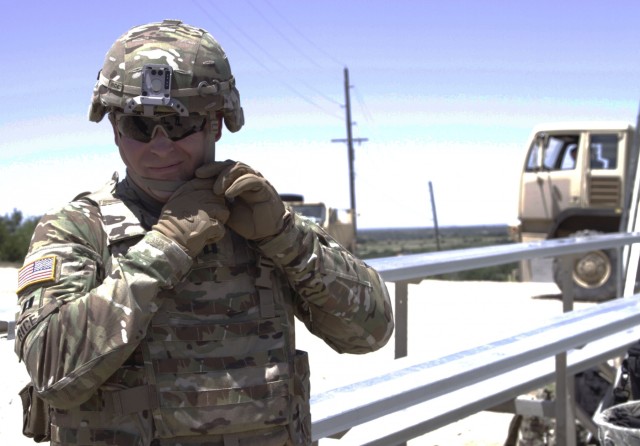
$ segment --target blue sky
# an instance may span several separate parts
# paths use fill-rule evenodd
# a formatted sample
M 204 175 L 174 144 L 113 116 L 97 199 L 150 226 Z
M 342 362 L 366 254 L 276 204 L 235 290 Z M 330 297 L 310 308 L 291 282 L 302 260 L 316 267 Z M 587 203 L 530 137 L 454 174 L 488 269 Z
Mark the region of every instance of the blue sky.
M 209 30 L 225 48 L 239 87 L 247 125 L 237 134 L 226 133 L 217 146 L 217 158 L 242 160 L 260 170 L 282 192 L 303 194 L 308 201 L 323 201 L 338 209 L 350 206 L 346 144 L 330 142 L 346 136 L 343 69 L 349 68 L 354 136 L 369 140 L 355 147 L 356 195 L 360 227 L 433 226 L 428 184 L 433 183 L 439 225 L 502 224 L 516 222 L 518 178 L 529 133 L 539 122 L 583 120 L 636 120 L 640 95 L 640 32 L 634 18 L 640 16 L 640 1 L 515 1 L 303 0 L 163 1 L 94 4 L 86 1 L 31 2 L 29 9 L 16 6 L 4 10 L 2 59 L 8 62 L 0 77 L 0 135 L 0 215 L 18 209 L 29 215 L 39 215 L 72 199 L 78 193 L 100 187 L 116 171 L 124 171 L 107 122 L 90 123 L 86 116 L 92 87 L 107 50 L 114 40 L 132 26 L 171 17 Z

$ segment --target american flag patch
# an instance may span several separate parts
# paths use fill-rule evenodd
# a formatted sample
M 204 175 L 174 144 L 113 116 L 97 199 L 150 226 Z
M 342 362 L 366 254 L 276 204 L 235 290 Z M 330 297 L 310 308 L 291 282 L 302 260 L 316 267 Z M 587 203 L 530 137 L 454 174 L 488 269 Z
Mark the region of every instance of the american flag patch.
M 56 256 L 46 256 L 29 263 L 21 268 L 18 273 L 18 288 L 17 292 L 19 292 L 28 286 L 37 283 L 54 280 L 55 278 Z

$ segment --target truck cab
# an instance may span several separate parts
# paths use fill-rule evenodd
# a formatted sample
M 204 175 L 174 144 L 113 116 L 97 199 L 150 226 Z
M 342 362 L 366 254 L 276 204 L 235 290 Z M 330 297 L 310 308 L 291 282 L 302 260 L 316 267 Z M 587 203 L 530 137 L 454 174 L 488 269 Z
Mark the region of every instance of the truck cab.
M 535 127 L 529 140 L 520 183 L 518 216 L 520 241 L 528 242 L 554 238 L 620 231 L 624 213 L 630 198 L 629 194 L 638 157 L 633 148 L 634 126 L 625 122 L 576 122 L 544 124 Z M 612 251 L 599 251 L 586 254 L 575 262 L 572 274 L 576 298 L 586 300 L 604 300 L 615 297 L 615 276 L 617 269 L 617 256 Z M 531 262 L 522 262 L 521 273 L 523 280 L 532 280 Z M 554 280 L 561 286 L 563 273 L 557 260 L 553 267 Z

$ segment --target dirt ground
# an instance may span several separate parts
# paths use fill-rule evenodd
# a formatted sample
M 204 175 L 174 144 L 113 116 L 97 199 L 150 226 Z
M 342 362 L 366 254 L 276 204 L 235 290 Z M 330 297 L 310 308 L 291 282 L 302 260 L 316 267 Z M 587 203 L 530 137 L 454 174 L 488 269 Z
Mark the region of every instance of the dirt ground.
M 555 285 L 549 283 L 455 282 L 426 280 L 419 284 L 409 286 L 409 359 L 422 361 L 446 355 L 520 332 L 529 324 L 533 325 L 562 312 L 561 302 L 557 299 L 559 292 Z M 378 352 L 363 356 L 339 355 L 305 330 L 303 326 L 298 326 L 298 347 L 310 352 L 312 395 L 377 375 L 394 366 L 394 340 Z M 409 446 L 498 446 L 504 443 L 511 415 L 488 412 L 482 412 L 431 432 L 409 442 Z M 4 445 L 33 445 L 32 441 L 21 436 L 21 408 L 17 392 L 28 380 L 24 367 L 16 361 L 12 341 L 0 340 L 0 363 L 4 364 L 2 376 L 6 382 L 0 389 L 0 434 Z M 13 290 L 16 282 L 16 269 L 0 267 L 0 320 L 6 320 L 12 314 L 15 297 Z M 321 440 L 319 444 L 340 445 L 338 440 Z M 387 284 L 393 300 L 394 284 Z

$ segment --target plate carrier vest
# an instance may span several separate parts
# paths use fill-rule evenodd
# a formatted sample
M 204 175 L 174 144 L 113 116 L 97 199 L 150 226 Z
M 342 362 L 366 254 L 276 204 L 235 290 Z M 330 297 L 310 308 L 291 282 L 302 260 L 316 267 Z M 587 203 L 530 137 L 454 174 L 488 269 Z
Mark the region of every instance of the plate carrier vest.
M 296 350 L 292 304 L 293 294 L 282 273 L 278 272 L 271 261 L 262 257 L 242 238 L 227 228 L 224 238 L 208 247 L 195 259 L 191 270 L 182 282 L 171 289 L 161 291 L 161 303 L 147 330 L 145 338 L 123 366 L 103 384 L 95 396 L 78 408 L 65 411 L 54 409 L 52 415 L 52 444 L 170 445 L 180 436 L 184 445 L 209 441 L 213 444 L 230 445 L 255 444 L 243 440 L 249 432 L 265 436 L 260 444 L 271 444 L 268 438 L 279 438 L 273 444 L 310 444 L 309 371 L 307 353 Z M 107 235 L 110 255 L 120 257 L 147 232 L 124 202 L 114 195 L 117 180 L 115 176 L 101 191 L 79 197 L 99 206 L 104 231 Z

